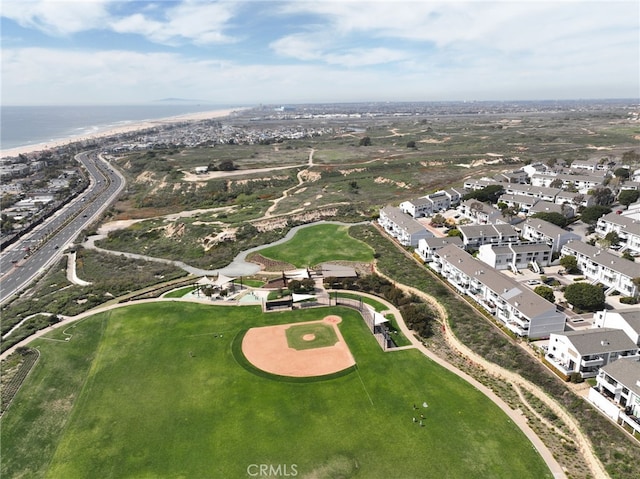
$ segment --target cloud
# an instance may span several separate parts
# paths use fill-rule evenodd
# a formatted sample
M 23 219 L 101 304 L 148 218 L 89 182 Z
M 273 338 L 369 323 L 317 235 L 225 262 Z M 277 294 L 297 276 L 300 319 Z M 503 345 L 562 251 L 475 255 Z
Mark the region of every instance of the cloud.
M 265 63 L 245 65 L 219 58 L 200 59 L 173 53 L 140 53 L 118 50 L 92 52 L 39 48 L 21 48 L 3 50 L 3 70 L 2 95 L 5 104 L 50 104 L 143 103 L 167 97 L 199 98 L 220 104 L 294 103 L 303 102 L 391 101 L 513 99 L 534 99 L 617 96 L 637 96 L 637 78 L 629 78 L 627 65 L 622 62 L 614 70 L 594 70 L 585 55 L 579 67 L 558 65 L 555 69 L 537 67 L 539 60 L 534 58 L 529 68 L 502 64 L 499 60 L 474 62 L 464 65 L 447 66 L 431 62 L 399 62 L 397 67 L 372 71 L 368 68 L 345 69 L 341 64 L 281 64 Z
M 71 1 L 65 2 L 61 5 L 60 0 L 8 0 L 2 2 L 1 15 L 14 21 L 25 28 L 34 28 L 53 35 L 68 35 L 94 28 L 100 28 L 109 16 L 107 9 L 109 0 Z
M 234 16 L 239 4 L 229 2 L 219 3 L 204 3 L 200 1 L 188 0 L 165 10 L 160 20 L 150 18 L 141 13 L 136 13 L 120 19 L 115 19 L 110 22 L 110 27 L 115 31 L 121 33 L 132 33 L 141 35 L 154 42 L 165 44 L 177 44 L 187 42 L 202 45 L 230 42 L 234 40 L 223 33 L 226 25 Z

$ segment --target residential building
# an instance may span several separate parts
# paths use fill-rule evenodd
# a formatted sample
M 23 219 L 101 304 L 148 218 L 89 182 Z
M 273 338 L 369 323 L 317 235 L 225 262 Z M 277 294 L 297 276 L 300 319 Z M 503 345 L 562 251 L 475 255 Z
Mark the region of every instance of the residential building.
M 433 237 L 419 240 L 418 245 L 415 251 L 421 258 L 423 261 L 427 262 L 431 261 L 434 253 L 443 247 L 451 244 L 460 248 L 463 248 L 463 243 L 461 238 L 457 236 L 451 237 Z
M 463 186 L 467 190 L 472 191 L 479 190 L 491 185 L 497 185 L 502 184 L 493 179 L 485 178 L 478 179 L 474 178 L 465 181 Z
M 424 196 L 404 201 L 400 203 L 399 207 L 401 211 L 409 215 L 414 218 L 418 218 L 427 216 L 431 216 L 433 213 L 433 206 L 431 201 L 427 197 Z
M 513 226 L 506 224 L 485 224 L 481 225 L 462 225 L 457 228 L 463 235 L 463 243 L 466 249 L 475 249 L 484 244 L 492 244 L 499 245 L 519 242 L 519 234 Z
M 526 269 L 530 264 L 534 269 L 540 270 L 540 266 L 544 267 L 550 265 L 552 254 L 551 247 L 544 243 L 522 243 L 500 246 L 490 244 L 480 245 L 477 257 L 482 262 L 498 270 L 510 269 L 515 271 L 521 269 Z
M 566 315 L 558 311 L 556 306 L 514 280 L 500 273 L 495 269 L 479 261 L 465 251 L 453 245 L 448 245 L 434 252 L 429 267 L 440 274 L 462 294 L 467 295 L 494 316 L 496 320 L 509 330 L 520 336 L 532 338 L 548 338 L 551 333 L 564 331 Z
M 538 202 L 541 201 L 537 198 L 523 195 L 503 194 L 498 198 L 498 203 L 503 203 L 512 208 L 517 207 L 519 212 L 528 213 L 531 208 Z
M 458 209 L 462 214 L 480 224 L 494 224 L 503 218 L 502 212 L 490 205 L 474 200 L 465 200 L 460 205 Z
M 569 204 L 565 204 L 557 203 L 541 200 L 536 203 L 529 211 L 529 215 L 533 215 L 537 213 L 557 213 L 562 215 L 568 218 L 574 218 L 576 211 L 574 206 Z
M 545 358 L 551 366 L 564 376 L 568 377 L 577 373 L 584 379 L 597 376 L 599 368 L 616 360 L 621 357 L 632 356 L 638 356 L 638 346 L 622 330 L 610 328 L 596 328 L 560 333 L 554 333 L 550 334 L 548 350 Z
M 640 357 L 624 357 L 600 368 L 596 380 L 596 386 L 590 389 L 588 397 L 589 401 L 618 424 L 630 426 L 636 433 L 640 435 Z
M 605 309 L 605 310 L 594 313 L 594 327 L 601 328 L 612 328 L 619 329 L 625 332 L 630 339 L 637 345 L 640 346 L 640 310 L 634 311 L 609 311 Z
M 543 242 L 549 245 L 554 253 L 560 252 L 563 245 L 572 240 L 579 241 L 582 239 L 579 235 L 563 229 L 554 224 L 538 218 L 529 218 L 524 223 L 522 229 L 522 235 L 523 239 L 533 242 Z
M 459 202 L 460 197 L 458 193 L 454 191 L 449 192 L 441 190 L 431 194 L 402 202 L 399 206 L 401 210 L 415 218 L 430 216 L 438 212 L 446 210 L 450 208 L 452 204 L 452 197 L 456 199 Z
M 554 176 L 539 174 L 534 174 L 531 178 L 531 185 L 537 187 L 548 187 L 557 180 L 562 181 L 562 187 L 567 188 L 574 189 L 580 193 L 585 194 L 590 190 L 603 186 L 606 175 L 602 174 L 594 173 L 590 175 L 579 175 L 573 174 L 559 173 Z
M 625 296 L 635 296 L 639 294 L 638 286 L 633 283 L 633 279 L 640 276 L 638 263 L 626 259 L 578 240 L 573 240 L 566 243 L 562 248 L 561 252 L 562 256 L 571 255 L 576 257 L 577 264 L 585 278 L 594 283 L 599 282 L 607 288 L 606 294 L 616 291 Z
M 380 210 L 379 224 L 384 228 L 386 232 L 398 240 L 403 246 L 417 246 L 420 239 L 428 238 L 434 235 L 417 221 L 397 208 L 392 206 L 387 206 Z
M 627 250 L 633 253 L 640 254 L 640 221 L 627 216 L 612 212 L 598 219 L 595 232 L 603 237 L 611 232 L 615 232 L 619 238 L 619 243 L 622 247 L 621 251 Z
M 556 197 L 562 190 L 558 188 L 552 188 L 532 185 L 513 184 L 505 185 L 505 193 L 515 195 L 526 196 L 546 201 L 554 202 Z

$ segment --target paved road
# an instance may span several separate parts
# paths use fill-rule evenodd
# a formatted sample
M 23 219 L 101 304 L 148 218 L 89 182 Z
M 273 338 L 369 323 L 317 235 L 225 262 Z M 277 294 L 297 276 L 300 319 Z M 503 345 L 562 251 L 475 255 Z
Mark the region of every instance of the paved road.
M 76 158 L 86 169 L 90 178 L 90 186 L 77 198 L 46 220 L 34 230 L 6 249 L 0 256 L 0 305 L 24 289 L 62 256 L 65 247 L 71 244 L 78 234 L 102 214 L 117 197 L 125 184 L 124 177 L 95 152 L 95 151 L 79 153 Z

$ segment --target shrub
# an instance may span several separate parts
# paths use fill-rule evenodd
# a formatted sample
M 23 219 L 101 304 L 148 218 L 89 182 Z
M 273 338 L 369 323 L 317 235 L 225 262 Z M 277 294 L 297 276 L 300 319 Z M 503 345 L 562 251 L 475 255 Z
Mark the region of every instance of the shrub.
M 622 297 L 619 299 L 621 304 L 638 304 L 639 301 L 637 297 Z

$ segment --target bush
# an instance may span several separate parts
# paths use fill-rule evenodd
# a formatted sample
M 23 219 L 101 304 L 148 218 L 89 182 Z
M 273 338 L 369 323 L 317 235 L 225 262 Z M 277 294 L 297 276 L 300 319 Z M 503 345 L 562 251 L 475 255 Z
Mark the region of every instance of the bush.
M 599 286 L 586 283 L 575 283 L 566 287 L 565 292 L 564 290 L 565 299 L 576 308 L 587 311 L 594 311 L 602 309 L 605 303 L 605 297 L 603 289 Z
M 619 299 L 621 304 L 629 304 L 633 305 L 634 304 L 638 304 L 639 301 L 637 297 L 622 297 Z

